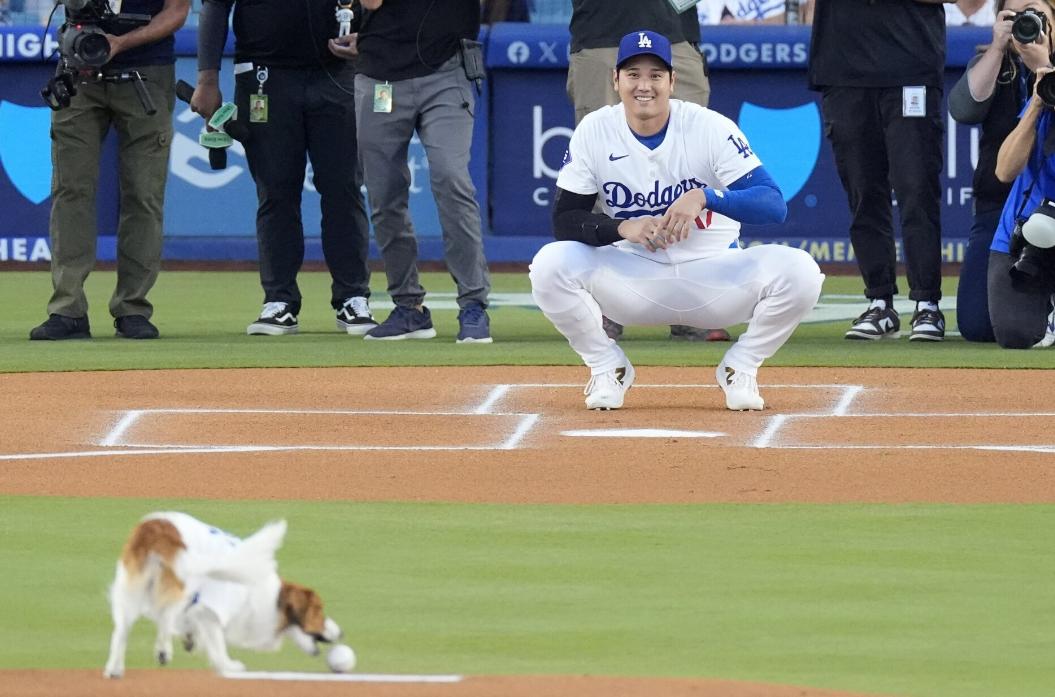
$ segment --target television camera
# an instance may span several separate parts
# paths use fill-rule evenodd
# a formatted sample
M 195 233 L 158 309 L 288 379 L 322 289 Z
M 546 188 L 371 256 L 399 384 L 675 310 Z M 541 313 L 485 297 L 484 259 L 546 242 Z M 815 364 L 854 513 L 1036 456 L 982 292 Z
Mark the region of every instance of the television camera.
M 156 108 L 143 84 L 143 77 L 135 70 L 103 71 L 102 67 L 110 60 L 110 44 L 106 34 L 113 34 L 118 28 L 146 26 L 152 18 L 148 15 L 120 13 L 121 0 L 57 0 L 64 6 L 66 17 L 64 24 L 58 29 L 58 45 L 59 59 L 55 75 L 41 91 L 41 96 L 51 109 L 58 110 L 68 107 L 80 84 L 91 82 L 132 83 L 148 116 L 156 113 Z

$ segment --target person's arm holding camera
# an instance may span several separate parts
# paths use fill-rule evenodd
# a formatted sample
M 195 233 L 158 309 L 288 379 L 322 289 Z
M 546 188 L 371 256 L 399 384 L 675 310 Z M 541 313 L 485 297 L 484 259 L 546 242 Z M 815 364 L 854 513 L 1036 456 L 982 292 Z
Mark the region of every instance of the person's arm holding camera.
M 1001 182 L 1008 183 L 1012 182 L 1024 171 L 1037 138 L 1037 122 L 1045 106 L 1041 99 L 1037 96 L 1037 89 L 1043 77 L 1054 70 L 1050 67 L 1044 67 L 1037 70 L 1032 98 L 1022 115 L 1018 124 L 1005 140 L 999 151 L 996 167 L 996 176 Z
M 1002 10 L 993 26 L 993 41 L 976 62 L 967 69 L 966 80 L 970 95 L 974 101 L 979 103 L 986 102 L 992 97 L 999 74 L 1012 40 L 1012 30 L 1014 11 Z M 954 88 L 954 94 L 963 81 Z
M 207 122 L 220 107 L 223 101 L 222 94 L 217 80 L 228 33 L 228 20 L 234 0 L 204 0 L 198 27 L 198 82 L 190 103 L 192 111 L 201 115 Z
M 110 44 L 110 55 L 111 59 L 121 52 L 147 44 L 156 42 L 173 34 L 183 26 L 188 16 L 190 8 L 190 0 L 165 0 L 162 10 L 151 18 L 150 22 L 146 25 L 119 36 L 107 34 L 106 37 Z

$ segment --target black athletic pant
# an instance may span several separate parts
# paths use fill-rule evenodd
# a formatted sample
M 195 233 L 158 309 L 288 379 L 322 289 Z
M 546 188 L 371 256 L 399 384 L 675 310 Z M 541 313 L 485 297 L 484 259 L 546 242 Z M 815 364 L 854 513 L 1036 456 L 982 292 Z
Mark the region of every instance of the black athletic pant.
M 905 260 L 911 300 L 937 302 L 941 296 L 940 172 L 943 166 L 943 143 L 944 127 L 940 110 L 942 93 L 940 88 L 927 87 L 926 117 L 903 117 L 903 88 L 826 87 L 823 92 L 822 109 L 826 134 L 832 146 L 839 175 L 848 197 L 851 213 L 850 237 L 866 287 L 865 296 L 872 299 L 896 294 L 896 253 L 892 215 L 891 188 L 896 196 L 901 220 Z
M 990 316 L 996 341 L 1002 348 L 1029 349 L 1045 336 L 1048 315 L 1052 310 L 1052 291 L 1021 292 L 1013 289 L 1009 272 L 1016 259 L 1006 253 L 992 250 L 989 257 L 988 278 L 988 299 Z
M 304 259 L 304 233 L 301 218 L 301 200 L 308 156 L 312 164 L 314 185 L 321 197 L 321 239 L 324 256 L 332 278 L 332 306 L 338 309 L 347 297 L 369 296 L 369 273 L 367 265 L 369 246 L 369 225 L 361 189 L 362 177 L 358 164 L 354 99 L 354 70 L 347 66 L 329 66 L 329 75 L 321 68 L 269 68 L 263 91 L 269 97 L 267 122 L 250 122 L 249 99 L 258 91 L 257 68 L 237 75 L 235 97 L 240 122 L 247 124 L 250 135 L 244 150 L 258 193 L 257 230 L 261 281 L 267 302 L 289 302 L 294 313 L 300 312 L 301 296 L 296 279 Z

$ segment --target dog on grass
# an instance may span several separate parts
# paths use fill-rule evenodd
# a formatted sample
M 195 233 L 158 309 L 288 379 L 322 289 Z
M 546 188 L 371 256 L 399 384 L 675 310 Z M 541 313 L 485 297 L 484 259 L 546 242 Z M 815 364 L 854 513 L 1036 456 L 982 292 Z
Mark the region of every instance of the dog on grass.
M 282 580 L 277 573 L 276 550 L 281 547 L 287 528 L 285 521 L 271 522 L 244 541 L 181 512 L 160 512 L 147 515 L 133 531 L 117 563 L 114 581 L 109 590 L 114 627 L 104 676 L 116 679 L 124 674 L 128 635 L 134 622 L 143 615 L 158 625 L 154 653 L 161 666 L 169 664 L 173 657 L 173 636 L 180 636 L 188 652 L 200 646 L 215 669 L 222 673 L 245 670 L 244 664 L 229 657 L 227 645 L 262 651 L 277 651 L 287 636 L 308 655 L 319 655 L 318 642 L 333 643 L 343 636 L 338 624 L 324 615 L 321 597 L 311 589 Z

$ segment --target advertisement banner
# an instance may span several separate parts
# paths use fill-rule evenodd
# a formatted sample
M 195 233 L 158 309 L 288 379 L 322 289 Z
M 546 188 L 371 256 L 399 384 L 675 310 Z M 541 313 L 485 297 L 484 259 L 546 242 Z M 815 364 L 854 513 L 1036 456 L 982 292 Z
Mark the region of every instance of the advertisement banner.
M 743 226 L 743 237 L 827 237 L 847 235 L 850 219 L 846 196 L 839 180 L 831 149 L 823 133 L 819 94 L 805 89 L 804 71 L 725 70 L 711 72 L 711 108 L 737 122 L 753 149 L 781 187 L 788 206 L 787 222 L 779 226 Z M 495 102 L 502 104 L 502 117 L 491 125 L 496 146 L 492 153 L 492 227 L 495 235 L 549 235 L 549 217 L 557 176 L 574 127 L 574 113 L 565 92 L 565 74 L 559 71 L 539 70 L 495 70 L 493 89 Z M 972 178 L 978 155 L 979 128 L 955 124 L 943 104 L 946 126 L 945 150 L 946 166 L 942 173 L 942 235 L 948 239 L 967 238 L 971 226 Z M 961 71 L 949 70 L 946 79 L 946 96 L 959 77 Z

